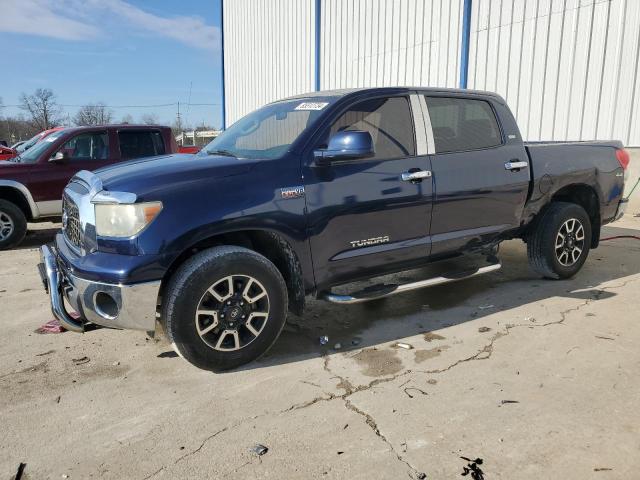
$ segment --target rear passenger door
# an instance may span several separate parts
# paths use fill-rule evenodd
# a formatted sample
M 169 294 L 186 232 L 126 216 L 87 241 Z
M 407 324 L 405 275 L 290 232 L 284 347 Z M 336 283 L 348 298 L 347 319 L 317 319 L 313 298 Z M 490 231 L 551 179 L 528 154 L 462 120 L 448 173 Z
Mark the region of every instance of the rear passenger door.
M 436 152 L 432 160 L 435 194 L 431 226 L 432 254 L 434 256 L 490 242 L 503 232 L 518 227 L 528 191 L 530 175 L 527 155 L 518 131 L 504 133 L 495 110 L 505 107 L 483 98 L 458 96 L 454 97 L 427 95 L 426 99 Z M 509 168 L 516 162 L 522 162 L 523 168 L 517 169 Z
M 158 155 L 165 155 L 166 149 L 161 131 L 156 129 L 126 129 L 118 131 L 118 140 L 120 156 L 123 161 L 133 159 L 145 157 L 150 157 Z

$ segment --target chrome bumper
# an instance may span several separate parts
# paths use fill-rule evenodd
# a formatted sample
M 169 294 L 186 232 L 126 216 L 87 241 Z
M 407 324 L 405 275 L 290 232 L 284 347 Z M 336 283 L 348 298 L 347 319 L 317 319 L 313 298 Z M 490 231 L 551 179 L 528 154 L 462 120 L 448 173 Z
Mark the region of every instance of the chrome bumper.
M 82 333 L 87 322 L 112 328 L 155 331 L 157 299 L 160 287 L 160 281 L 128 285 L 111 284 L 89 281 L 73 275 L 61 268 L 58 263 L 54 249 L 46 245 L 41 247 L 41 259 L 40 274 L 50 297 L 52 313 L 65 329 Z M 69 314 L 65 307 L 64 298 L 81 317 L 77 320 Z

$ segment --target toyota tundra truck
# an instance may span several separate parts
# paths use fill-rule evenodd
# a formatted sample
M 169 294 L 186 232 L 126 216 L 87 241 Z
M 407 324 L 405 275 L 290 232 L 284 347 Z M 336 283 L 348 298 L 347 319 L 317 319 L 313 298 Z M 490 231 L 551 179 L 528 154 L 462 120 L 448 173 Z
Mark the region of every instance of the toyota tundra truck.
M 496 94 L 476 91 L 415 88 L 375 88 L 318 92 L 273 102 L 241 118 L 196 155 L 144 159 L 91 172 L 79 172 L 63 192 L 63 227 L 52 246 L 42 246 L 40 270 L 56 318 L 69 330 L 82 332 L 90 325 L 155 332 L 160 327 L 180 355 L 200 368 L 218 371 L 237 367 L 258 358 L 277 340 L 289 312 L 302 316 L 307 295 L 346 305 L 382 298 L 410 290 L 464 279 L 499 269 L 498 244 L 518 237 L 526 242 L 531 269 L 547 279 L 564 279 L 576 274 L 599 242 L 601 227 L 623 216 L 626 204 L 623 192 L 629 156 L 620 142 L 524 143 L 515 120 L 504 100 Z M 468 260 L 468 267 L 404 284 L 379 284 L 354 292 L 351 284 L 453 258 Z

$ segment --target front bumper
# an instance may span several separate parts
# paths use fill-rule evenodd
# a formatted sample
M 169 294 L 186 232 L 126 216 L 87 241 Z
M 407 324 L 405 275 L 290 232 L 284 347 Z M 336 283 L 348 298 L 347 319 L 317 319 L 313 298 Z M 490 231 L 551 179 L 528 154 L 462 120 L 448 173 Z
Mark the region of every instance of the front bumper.
M 160 281 L 149 282 L 127 285 L 104 283 L 88 280 L 75 276 L 58 261 L 58 252 L 52 247 L 46 245 L 41 247 L 41 262 L 39 271 L 50 297 L 52 313 L 65 329 L 82 333 L 87 322 L 112 328 L 155 331 L 156 315 Z M 76 319 L 67 312 L 64 301 L 66 299 L 80 317 Z

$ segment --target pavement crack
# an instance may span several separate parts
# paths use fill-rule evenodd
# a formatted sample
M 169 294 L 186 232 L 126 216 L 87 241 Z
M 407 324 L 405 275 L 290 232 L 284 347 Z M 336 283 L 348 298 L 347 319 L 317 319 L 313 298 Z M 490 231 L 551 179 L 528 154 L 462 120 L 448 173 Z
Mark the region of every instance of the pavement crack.
M 223 428 L 206 437 L 197 448 L 177 458 L 173 463 L 174 466 L 191 456 L 198 454 L 205 446 L 209 441 L 221 434 L 235 428 L 248 421 L 251 421 L 263 416 L 270 414 L 266 413 L 264 414 L 246 418 L 232 425 Z M 149 480 L 168 468 L 168 465 L 164 465 L 144 478 L 144 480 Z
M 326 396 L 315 397 L 309 401 L 298 404 L 293 405 L 281 411 L 280 413 L 284 413 L 296 410 L 304 409 L 314 405 L 319 402 L 330 401 L 334 400 L 341 397 L 327 392 Z
M 588 305 L 595 300 L 597 300 L 604 290 L 614 288 L 619 288 L 624 285 L 613 287 L 605 287 L 599 290 L 594 296 L 594 298 L 588 299 L 576 306 L 560 312 L 560 319 L 555 321 L 539 324 L 507 324 L 504 330 L 496 333 L 491 339 L 489 343 L 472 355 L 466 358 L 460 359 L 446 367 L 441 369 L 427 370 L 418 370 L 415 372 L 430 374 L 438 374 L 446 372 L 464 363 L 477 360 L 486 360 L 492 357 L 494 349 L 494 345 L 497 340 L 508 335 L 512 329 L 520 327 L 537 328 L 563 324 L 570 313 L 577 311 Z M 627 283 L 635 280 L 629 280 Z
M 415 478 L 420 478 L 420 472 L 397 452 L 393 445 L 380 430 L 374 418 L 369 414 L 354 405 L 348 397 L 343 397 L 344 404 L 347 409 L 363 417 L 366 423 L 375 434 L 379 438 L 386 444 L 392 453 L 396 456 L 397 460 L 404 464 L 413 474 Z

